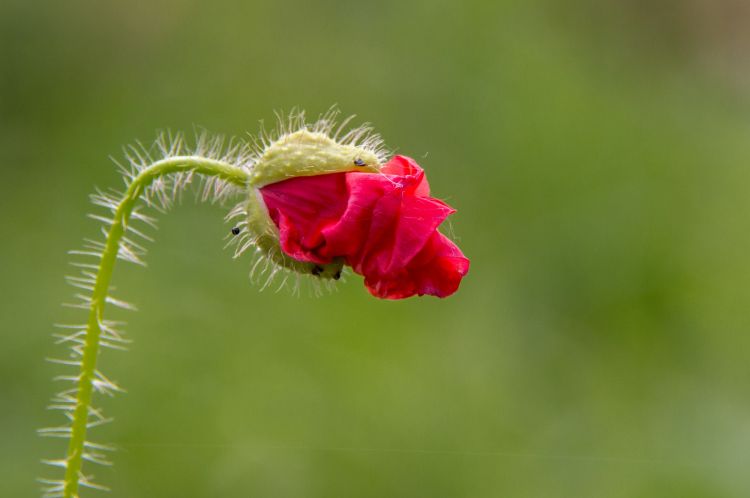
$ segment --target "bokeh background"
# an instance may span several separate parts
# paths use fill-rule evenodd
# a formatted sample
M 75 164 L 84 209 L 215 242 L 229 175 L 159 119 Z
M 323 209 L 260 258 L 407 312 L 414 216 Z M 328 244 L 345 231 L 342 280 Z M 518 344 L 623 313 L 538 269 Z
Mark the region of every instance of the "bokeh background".
M 140 312 L 127 316 L 132 351 L 103 354 L 101 368 L 129 392 L 102 404 L 117 419 L 92 437 L 118 446 L 114 468 L 87 468 L 118 497 L 316 497 L 701 498 L 750 496 L 750 260 L 750 4 L 742 0 L 435 1 L 121 2 L 3 0 L 0 6 L 0 328 L 0 496 L 37 496 L 36 477 L 56 475 L 38 460 L 62 455 L 61 445 L 37 437 L 34 430 L 63 421 L 45 408 L 61 369 L 43 360 L 61 354 L 50 336 L 53 323 L 80 320 L 80 315 L 59 305 L 72 294 L 62 277 L 70 272 L 66 251 L 99 232 L 86 197 L 96 187 L 121 185 L 110 156 L 136 138 L 148 143 L 160 128 L 191 131 L 196 124 L 229 136 L 257 132 L 259 119 L 273 120 L 273 111 L 300 106 L 314 116 L 334 105 L 375 125 L 393 150 L 416 157 L 427 169 L 434 192 L 458 208 L 451 229 L 473 265 L 455 297 L 387 302 L 371 299 L 355 275 L 333 295 L 314 297 L 260 291 L 248 281 L 249 259 L 233 260 L 221 241 L 228 232 L 222 207 L 185 202 L 162 219 L 147 269 L 121 265 L 114 276 L 119 296 L 138 304 Z

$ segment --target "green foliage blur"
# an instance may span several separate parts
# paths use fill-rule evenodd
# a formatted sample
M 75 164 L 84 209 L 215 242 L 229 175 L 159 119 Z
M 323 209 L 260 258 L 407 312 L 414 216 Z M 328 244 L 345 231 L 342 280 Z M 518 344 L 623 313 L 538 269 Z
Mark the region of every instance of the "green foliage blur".
M 50 379 L 66 370 L 44 361 L 65 351 L 52 343 L 52 324 L 82 321 L 82 313 L 59 305 L 73 298 L 62 277 L 71 273 L 66 252 L 99 233 L 86 196 L 96 187 L 122 186 L 110 157 L 136 138 L 148 143 L 159 129 L 192 131 L 194 125 L 229 135 L 255 134 L 261 119 L 272 122 L 273 112 L 299 106 L 315 117 L 333 104 L 374 124 L 394 151 L 415 157 L 426 168 L 434 193 L 458 208 L 450 229 L 473 264 L 456 296 L 388 302 L 369 297 L 357 275 L 323 298 L 260 291 L 247 280 L 250 258 L 233 260 L 221 241 L 229 232 L 222 207 L 196 204 L 191 196 L 161 220 L 145 269 L 122 264 L 116 269 L 114 294 L 137 304 L 139 313 L 109 315 L 127 320 L 131 352 L 104 352 L 100 368 L 129 393 L 99 402 L 116 421 L 92 432 L 92 439 L 117 445 L 114 468 L 85 468 L 113 491 L 83 495 L 121 497 L 244 497 L 701 498 L 750 496 L 747 457 L 750 451 L 750 120 L 748 10 L 738 1 L 439 1 L 121 2 L 4 0 L 0 5 L 0 331 L 0 496 L 38 496 L 36 478 L 60 476 L 38 460 L 63 456 L 62 443 L 37 437 L 35 429 L 64 423 L 61 415 L 45 410 L 49 397 L 65 385 Z

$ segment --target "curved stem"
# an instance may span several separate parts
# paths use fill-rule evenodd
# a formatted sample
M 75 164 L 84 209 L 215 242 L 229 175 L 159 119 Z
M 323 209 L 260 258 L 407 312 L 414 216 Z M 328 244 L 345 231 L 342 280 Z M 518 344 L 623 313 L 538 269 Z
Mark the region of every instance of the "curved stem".
M 100 348 L 101 324 L 110 282 L 121 239 L 126 229 L 132 212 L 138 199 L 156 178 L 170 174 L 190 171 L 208 176 L 216 177 L 241 187 L 247 187 L 249 179 L 248 174 L 240 168 L 225 162 L 196 156 L 175 156 L 158 161 L 145 168 L 133 179 L 115 212 L 113 222 L 108 232 L 106 242 L 101 257 L 91 300 L 77 390 L 76 406 L 71 427 L 71 433 L 67 456 L 64 490 L 64 498 L 77 498 L 81 471 L 89 413 L 91 404 L 98 352 Z

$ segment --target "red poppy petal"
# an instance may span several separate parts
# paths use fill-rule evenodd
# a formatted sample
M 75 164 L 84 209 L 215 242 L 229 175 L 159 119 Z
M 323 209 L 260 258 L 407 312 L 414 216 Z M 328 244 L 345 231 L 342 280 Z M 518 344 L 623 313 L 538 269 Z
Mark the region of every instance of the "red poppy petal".
M 359 253 L 367 240 L 372 220 L 374 208 L 382 197 L 395 188 L 390 180 L 383 175 L 363 173 L 345 174 L 348 191 L 347 206 L 335 224 L 328 225 L 322 232 L 328 244 L 320 250 L 324 254 L 333 256 L 338 255 L 346 255 L 353 258 Z M 350 261 L 350 265 L 354 266 Z
M 327 263 L 339 256 L 358 273 L 364 275 L 367 288 L 376 296 L 391 299 L 427 294 L 444 297 L 453 293 L 468 270 L 469 262 L 454 244 L 436 229 L 454 210 L 443 202 L 428 196 L 429 188 L 422 169 L 411 158 L 396 156 L 378 173 L 350 172 L 295 178 L 262 187 L 261 192 L 270 216 L 279 229 L 281 247 L 289 255 L 297 260 Z
M 402 196 L 401 192 L 395 191 L 380 199 L 372 213 L 372 220 L 367 241 L 359 256 L 360 260 L 352 262 L 352 266 L 362 265 L 362 273 L 366 275 L 370 273 L 389 274 L 407 266 L 411 261 L 423 248 L 437 228 L 454 210 L 440 201 L 426 197 Z
M 427 244 L 416 258 L 405 268 L 400 271 L 386 275 L 374 275 L 366 276 L 365 284 L 370 292 L 377 297 L 388 299 L 401 299 L 415 295 L 431 295 L 439 297 L 446 297 L 452 294 L 457 290 L 462 279 L 468 271 L 470 265 L 469 261 L 455 244 L 442 234 L 434 231 Z
M 396 155 L 382 167 L 381 172 L 387 175 L 392 175 L 400 177 L 396 182 L 401 182 L 401 186 L 410 188 L 410 191 L 416 195 L 426 197 L 430 195 L 430 188 L 423 170 L 412 158 L 406 156 Z
M 435 232 L 426 246 L 420 254 L 412 263 L 409 268 L 417 283 L 418 293 L 445 297 L 452 294 L 457 290 L 462 278 L 468 273 L 470 263 L 455 243 L 439 232 Z
M 332 260 L 316 250 L 326 243 L 321 233 L 327 226 L 336 222 L 346 207 L 347 189 L 344 174 L 329 174 L 306 177 L 299 177 L 272 184 L 260 189 L 270 216 L 279 229 L 281 246 L 288 255 L 298 260 L 328 263 Z

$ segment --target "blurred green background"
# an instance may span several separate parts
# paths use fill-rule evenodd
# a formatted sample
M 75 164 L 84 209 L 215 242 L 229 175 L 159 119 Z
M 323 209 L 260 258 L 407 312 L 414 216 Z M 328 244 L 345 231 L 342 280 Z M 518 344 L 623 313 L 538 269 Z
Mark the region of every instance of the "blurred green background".
M 416 158 L 426 167 L 435 194 L 457 207 L 452 230 L 473 266 L 455 297 L 386 302 L 370 298 L 356 275 L 333 294 L 318 298 L 259 291 L 247 279 L 250 259 L 232 260 L 221 241 L 228 231 L 222 207 L 185 202 L 163 218 L 145 269 L 121 265 L 116 272 L 117 295 L 138 304 L 140 312 L 126 316 L 133 350 L 103 354 L 101 368 L 129 392 L 101 403 L 117 421 L 94 432 L 93 439 L 118 445 L 114 468 L 87 468 L 118 497 L 351 497 L 665 498 L 750 497 L 750 335 L 750 139 L 750 8 L 741 0 L 424 2 L 246 2 L 113 2 L 4 0 L 0 5 L 0 262 L 0 328 L 0 496 L 37 496 L 35 477 L 56 475 L 38 460 L 62 455 L 62 445 L 36 437 L 35 429 L 63 422 L 45 407 L 62 369 L 43 360 L 61 354 L 50 336 L 53 323 L 80 320 L 80 314 L 60 306 L 72 293 L 62 278 L 71 272 L 66 251 L 99 232 L 86 197 L 94 188 L 122 185 L 109 156 L 134 139 L 151 140 L 158 128 L 191 131 L 195 124 L 231 136 L 257 132 L 259 120 L 299 105 L 314 116 L 333 104 L 375 125 L 391 148 Z

